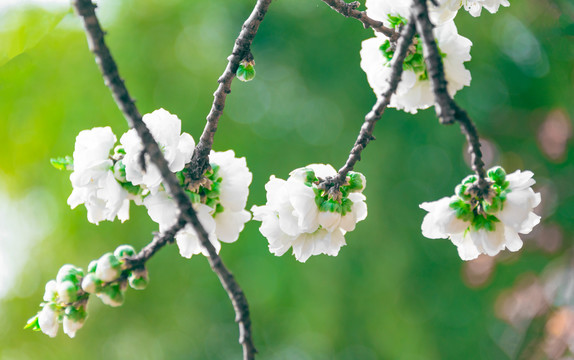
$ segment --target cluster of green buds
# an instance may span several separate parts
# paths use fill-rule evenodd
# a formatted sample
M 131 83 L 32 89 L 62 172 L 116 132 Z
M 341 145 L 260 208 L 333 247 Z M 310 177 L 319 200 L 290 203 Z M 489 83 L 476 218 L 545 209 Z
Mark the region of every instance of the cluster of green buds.
M 25 328 L 43 332 L 51 337 L 56 337 L 58 330 L 60 322 L 66 334 L 73 338 L 77 330 L 82 327 L 87 316 L 86 307 L 89 296 L 82 289 L 81 284 L 84 273 L 82 269 L 69 264 L 61 267 L 57 275 L 56 280 L 51 280 L 46 284 L 41 311 L 29 320 Z
M 411 70 L 418 76 L 419 80 L 424 80 L 428 79 L 428 74 L 423 51 L 423 43 L 421 40 L 419 35 L 415 35 L 413 42 L 410 48 L 403 63 L 403 70 Z M 391 40 L 387 40 L 379 47 L 383 55 L 388 62 L 387 65 L 390 66 L 390 62 L 394 55 L 396 48 L 396 43 L 391 43 Z M 388 14 L 388 20 L 392 28 L 400 31 L 401 27 L 407 24 L 407 19 L 399 15 L 395 16 Z M 439 50 L 441 57 L 445 57 L 446 55 Z
M 366 188 L 366 179 L 364 175 L 360 173 L 351 171 L 347 174 L 345 182 L 339 187 L 337 192 L 333 193 L 330 189 L 319 185 L 323 184 L 323 179 L 319 179 L 316 175 L 314 171 L 310 169 L 306 169 L 304 184 L 312 188 L 315 194 L 315 201 L 320 211 L 327 212 L 334 212 L 339 213 L 342 217 L 352 210 L 353 201 L 349 198 L 349 194 L 358 192 L 360 193 Z
M 91 261 L 88 267 L 88 272 L 84 278 L 81 285 L 83 290 L 87 293 L 94 294 L 100 298 L 104 304 L 114 307 L 121 306 L 124 301 L 124 294 L 128 285 L 134 289 L 139 290 L 145 289 L 148 283 L 148 275 L 147 271 L 144 267 L 133 269 L 127 269 L 125 259 L 136 254 L 134 248 L 129 245 L 121 245 L 112 253 L 106 253 L 97 260 Z
M 55 337 L 58 331 L 59 323 L 63 324 L 64 332 L 71 337 L 75 336 L 76 331 L 82 327 L 87 317 L 86 307 L 90 295 L 95 294 L 106 304 L 114 307 L 122 305 L 124 300 L 124 293 L 128 285 L 134 289 L 139 290 L 145 289 L 148 283 L 148 273 L 144 266 L 129 270 L 126 265 L 126 258 L 136 255 L 134 248 L 128 245 L 121 245 L 112 253 L 105 254 L 97 260 L 92 261 L 89 265 L 87 275 L 82 269 L 69 264 L 62 266 L 57 275 L 56 280 L 49 281 L 46 285 L 41 311 L 29 320 L 25 328 L 43 332 L 51 337 Z
M 176 174 L 187 195 L 188 195 L 192 203 L 202 203 L 216 210 L 213 215 L 223 212 L 224 209 L 220 202 L 222 177 L 219 176 L 219 166 L 215 164 L 210 164 L 210 168 L 205 173 L 201 180 L 197 181 L 191 181 L 187 175 L 188 169 L 184 169 Z
M 485 190 L 480 188 L 478 184 L 478 177 L 474 175 L 467 176 L 455 189 L 456 198 L 450 203 L 450 207 L 456 211 L 457 218 L 470 223 L 473 230 L 477 231 L 481 229 L 492 231 L 495 229 L 495 223 L 500 221 L 496 216 L 503 208 L 508 193 L 510 192 L 509 183 L 506 179 L 506 172 L 502 167 L 498 166 L 488 170 L 487 175 L 488 188 Z

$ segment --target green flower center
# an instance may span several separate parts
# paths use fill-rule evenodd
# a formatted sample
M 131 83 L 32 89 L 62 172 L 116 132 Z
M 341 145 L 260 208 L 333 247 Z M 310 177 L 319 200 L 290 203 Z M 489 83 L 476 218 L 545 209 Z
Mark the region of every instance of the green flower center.
M 403 70 L 412 70 L 417 75 L 419 80 L 428 80 L 428 74 L 426 64 L 424 58 L 422 41 L 419 35 L 416 35 L 413 39 L 414 48 L 410 48 L 403 64 Z M 389 66 L 395 52 L 395 44 L 391 44 L 390 40 L 386 40 L 380 47 L 380 49 L 387 62 L 384 66 Z M 399 15 L 395 16 L 389 14 L 388 19 L 393 29 L 398 29 L 407 24 L 407 19 Z M 442 53 L 439 47 L 439 54 L 444 58 L 447 54 Z
M 306 169 L 305 185 L 312 188 L 315 194 L 315 202 L 321 212 L 336 212 L 344 216 L 352 210 L 353 201 L 348 198 L 349 194 L 353 192 L 358 192 L 364 189 L 365 185 L 360 174 L 355 172 L 349 172 L 345 183 L 338 188 L 342 195 L 340 200 L 337 200 L 329 196 L 329 194 L 324 190 L 319 189 L 317 186 L 320 182 L 313 170 L 309 169 Z
M 508 192 L 510 194 L 509 183 L 506 179 L 506 172 L 500 167 L 494 167 L 488 171 L 487 176 L 490 186 L 487 196 L 478 196 L 473 189 L 476 184 L 478 179 L 476 175 L 471 175 L 465 178 L 460 184 L 456 186 L 455 191 L 457 198 L 448 205 L 456 212 L 456 218 L 470 223 L 469 228 L 465 231 L 485 229 L 487 231 L 494 231 L 499 220 L 495 215 L 502 211 Z

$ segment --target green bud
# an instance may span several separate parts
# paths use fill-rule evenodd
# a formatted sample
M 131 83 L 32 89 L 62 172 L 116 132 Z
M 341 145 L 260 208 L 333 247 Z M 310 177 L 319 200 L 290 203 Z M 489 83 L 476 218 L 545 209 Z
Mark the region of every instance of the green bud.
M 104 282 L 110 282 L 116 280 L 120 276 L 121 270 L 121 264 L 117 257 L 111 253 L 106 253 L 98 260 L 97 269 L 96 267 L 95 275 Z
M 255 62 L 253 61 L 248 62 L 244 60 L 239 64 L 236 74 L 237 78 L 242 81 L 245 82 L 252 81 L 255 76 L 256 73 L 254 68 Z
M 50 159 L 50 162 L 52 166 L 59 170 L 66 170 L 73 171 L 74 169 L 73 158 L 69 156 L 65 156 L 67 157 L 54 158 Z
M 75 283 L 69 280 L 65 280 L 65 281 L 58 283 L 58 287 L 57 289 L 58 295 L 60 302 L 68 304 L 75 302 L 78 298 L 77 293 L 79 289 Z
M 67 306 L 65 310 L 64 315 L 69 319 L 75 322 L 83 322 L 87 317 L 87 312 L 84 306 L 80 306 L 77 308 L 73 306 Z
M 124 296 L 123 292 L 120 287 L 120 285 L 116 283 L 112 283 L 102 288 L 102 290 L 97 295 L 102 301 L 105 304 L 113 307 L 117 307 L 122 305 L 124 301 Z
M 92 273 L 96 271 L 97 265 L 97 260 L 92 260 L 89 264 L 87 269 L 88 273 Z
M 76 284 L 79 284 L 79 279 L 84 276 L 83 270 L 74 266 L 70 264 L 67 264 L 62 266 L 58 272 L 56 279 L 57 283 L 61 283 L 67 280 L 71 281 Z
M 127 181 L 126 178 L 126 172 L 125 168 L 126 168 L 123 162 L 124 161 L 119 160 L 118 162 L 117 160 L 113 166 L 113 173 L 116 180 L 121 183 Z
M 129 257 L 134 256 L 136 253 L 135 249 L 130 245 L 119 245 L 114 252 L 114 256 L 118 258 L 119 259 L 123 259 Z
M 147 269 L 143 268 L 145 269 L 138 269 L 131 272 L 128 279 L 129 280 L 129 284 L 133 289 L 138 290 L 142 290 L 146 288 L 149 282 Z
M 490 179 L 493 180 L 496 184 L 503 185 L 505 181 L 506 177 L 506 173 L 504 169 L 502 167 L 498 166 L 492 168 L 488 170 L 487 174 Z
M 82 282 L 82 289 L 86 292 L 92 294 L 99 292 L 101 290 L 102 282 L 94 273 L 88 273 L 84 278 Z

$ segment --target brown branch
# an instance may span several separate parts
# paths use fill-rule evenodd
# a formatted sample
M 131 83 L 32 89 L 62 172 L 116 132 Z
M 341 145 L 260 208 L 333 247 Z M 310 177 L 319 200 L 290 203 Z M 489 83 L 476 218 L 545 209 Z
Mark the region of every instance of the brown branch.
M 345 164 L 334 177 L 325 179 L 321 187 L 327 189 L 331 194 L 336 195 L 339 187 L 345 182 L 348 172 L 352 170 L 357 161 L 361 160 L 361 153 L 370 141 L 374 139 L 373 135 L 373 130 L 376 122 L 381 118 L 400 82 L 403 71 L 403 64 L 415 32 L 415 27 L 414 20 L 412 17 L 403 29 L 398 39 L 397 48 L 391 62 L 391 73 L 387 90 L 380 96 L 370 112 L 366 116 L 358 136 Z
M 202 245 L 207 251 L 209 255 L 208 259 L 212 270 L 216 273 L 232 302 L 236 316 L 236 320 L 239 324 L 240 334 L 239 341 L 243 348 L 244 359 L 254 359 L 256 351 L 251 337 L 251 324 L 248 305 L 243 292 L 231 273 L 225 266 L 209 240 L 207 233 L 199 221 L 190 201 L 184 191 L 180 186 L 177 177 L 169 169 L 168 164 L 151 134 L 142 120 L 141 116 L 129 94 L 125 85 L 119 74 L 117 66 L 104 40 L 104 33 L 95 14 L 95 5 L 89 0 L 74 0 L 73 5 L 83 21 L 90 50 L 94 53 L 98 65 L 104 79 L 105 84 L 109 87 L 116 102 L 131 127 L 135 128 L 143 143 L 145 153 L 149 155 L 150 160 L 160 171 L 163 181 L 179 208 L 181 217 L 185 224 L 191 224 L 198 236 Z M 158 249 L 152 246 L 151 255 Z
M 180 215 L 176 224 L 166 231 L 160 233 L 156 233 L 153 240 L 143 248 L 135 255 L 125 259 L 127 269 L 134 269 L 142 266 L 164 246 L 173 242 L 177 233 L 186 225 L 186 221 Z
M 209 154 L 212 148 L 215 133 L 217 130 L 219 120 L 223 112 L 225 105 L 226 97 L 231 91 L 231 84 L 236 75 L 237 68 L 243 59 L 254 60 L 250 50 L 252 42 L 258 31 L 260 25 L 272 0 L 258 0 L 251 14 L 244 23 L 238 36 L 231 54 L 228 58 L 228 63 L 226 68 L 222 75 L 218 80 L 219 85 L 214 94 L 214 99 L 211 110 L 207 117 L 207 123 L 196 147 L 191 161 L 186 167 L 190 172 L 191 180 L 200 180 L 204 173 L 209 167 Z
M 383 22 L 371 18 L 365 13 L 367 12 L 357 10 L 357 7 L 361 4 L 357 1 L 347 3 L 342 0 L 321 0 L 328 5 L 334 10 L 346 17 L 352 17 L 362 22 L 365 28 L 372 28 L 376 31 L 381 33 L 390 38 L 391 42 L 395 42 L 399 36 L 399 32 L 385 26 Z
M 482 157 L 481 146 L 478 133 L 475 125 L 465 110 L 460 107 L 452 98 L 448 92 L 443 63 L 433 33 L 433 25 L 429 18 L 428 10 L 426 0 L 414 0 L 413 9 L 416 20 L 417 30 L 421 37 L 424 44 L 425 60 L 435 96 L 435 103 L 436 111 L 441 123 L 448 125 L 452 124 L 456 121 L 460 124 L 461 130 L 465 136 L 469 145 L 467 150 L 471 155 L 471 165 L 478 178 L 478 195 L 481 196 L 489 187 L 489 183 L 485 178 L 486 174 Z

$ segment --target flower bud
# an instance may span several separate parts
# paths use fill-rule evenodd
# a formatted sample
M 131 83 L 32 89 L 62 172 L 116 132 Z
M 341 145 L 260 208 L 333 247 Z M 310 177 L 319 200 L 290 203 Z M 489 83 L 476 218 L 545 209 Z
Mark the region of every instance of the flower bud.
M 114 256 L 118 258 L 119 259 L 125 259 L 123 258 L 134 256 L 136 253 L 134 248 L 130 245 L 119 245 L 114 252 Z
M 67 280 L 58 284 L 58 296 L 60 301 L 67 304 L 75 302 L 77 300 L 77 296 L 78 288 L 75 283 L 69 280 Z
M 63 330 L 70 338 L 74 338 L 77 330 L 79 330 L 83 325 L 87 316 L 86 310 L 82 307 L 76 308 L 72 306 L 68 306 L 65 311 L 64 317 L 62 322 L 63 324 Z
M 239 65 L 237 70 L 236 73 L 237 78 L 242 81 L 245 82 L 251 81 L 255 76 L 256 73 L 254 68 L 255 62 L 253 61 L 248 62 L 248 61 L 243 60 Z
M 97 265 L 97 260 L 92 260 L 89 264 L 87 269 L 88 273 L 94 273 L 96 271 Z
M 110 284 L 110 285 L 103 287 L 101 292 L 96 295 L 101 299 L 104 304 L 114 307 L 117 307 L 122 305 L 124 301 L 124 295 L 120 288 L 120 284 Z
M 56 281 L 54 280 L 50 280 L 45 286 L 45 292 L 43 298 L 44 301 L 49 302 L 54 301 L 57 295 L 57 289 L 58 285 Z
M 61 283 L 67 280 L 74 282 L 75 284 L 79 283 L 79 279 L 84 276 L 83 270 L 74 266 L 70 264 L 67 264 L 62 266 L 58 272 L 56 279 L 57 283 Z
M 84 278 L 81 285 L 83 290 L 88 293 L 93 294 L 99 291 L 100 291 L 102 283 L 100 279 L 96 277 L 97 276 L 93 273 L 88 273 Z
M 137 269 L 132 271 L 129 276 L 129 284 L 133 289 L 138 290 L 144 290 L 147 286 L 149 281 L 147 269 L 143 268 L 144 269 Z
M 126 177 L 126 173 L 125 166 L 121 160 L 118 161 L 117 160 L 113 166 L 113 172 L 114 178 L 120 182 L 121 183 L 123 183 L 127 181 Z
M 121 272 L 121 264 L 115 255 L 111 253 L 106 253 L 99 259 L 97 265 L 95 273 L 96 277 L 100 279 L 104 282 L 110 282 L 116 280 L 120 276 Z

